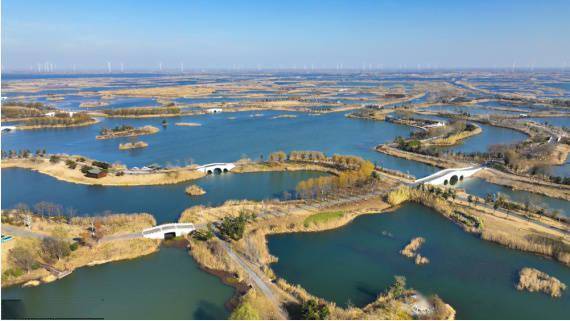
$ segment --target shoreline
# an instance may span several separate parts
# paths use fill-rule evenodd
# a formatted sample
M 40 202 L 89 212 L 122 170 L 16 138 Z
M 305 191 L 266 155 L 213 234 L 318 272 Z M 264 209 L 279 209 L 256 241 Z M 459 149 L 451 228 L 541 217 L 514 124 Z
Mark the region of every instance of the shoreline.
M 82 172 L 77 169 L 69 169 L 65 164 L 65 159 L 77 159 L 81 156 L 61 155 L 62 159 L 56 164 L 50 163 L 47 158 L 32 160 L 34 159 L 3 159 L 0 164 L 1 169 L 18 168 L 34 171 L 46 175 L 50 176 L 58 180 L 76 184 L 108 186 L 143 186 L 176 184 L 199 179 L 206 176 L 208 174 L 196 170 L 196 165 L 194 165 L 142 174 L 126 174 L 119 176 L 108 175 L 99 179 L 91 178 L 84 176 Z M 317 163 L 299 163 L 295 162 L 277 163 L 266 162 L 262 163 L 237 163 L 235 168 L 230 172 L 238 174 L 245 173 L 268 172 L 307 171 L 317 171 L 331 174 L 338 175 L 338 171 L 333 168 L 327 167 Z M 86 159 L 88 162 L 93 160 Z
M 63 128 L 68 128 L 81 127 L 88 126 L 96 124 L 100 122 L 100 120 L 95 118 L 91 121 L 83 123 L 74 124 L 68 125 L 27 125 L 17 126 L 16 124 L 16 130 L 36 130 L 42 129 Z
M 570 201 L 570 186 L 566 186 L 545 181 L 534 180 L 524 176 L 516 175 L 503 172 L 490 168 L 485 168 L 485 171 L 475 174 L 475 177 L 481 178 L 490 183 L 505 186 L 515 190 L 521 190 L 563 200 Z M 474 164 L 439 158 L 432 156 L 424 155 L 400 150 L 396 148 L 386 145 L 380 145 L 376 147 L 376 151 L 392 156 L 406 159 L 426 164 L 443 169 L 448 168 L 459 168 L 471 166 Z
M 143 213 L 137 214 L 112 214 L 108 216 L 92 217 L 100 223 L 99 227 L 103 232 L 98 239 L 85 232 L 92 222 L 89 217 L 76 217 L 69 223 L 59 222 L 32 214 L 33 226 L 31 230 L 19 225 L 14 225 L 4 221 L 9 218 L 18 220 L 18 216 L 22 215 L 10 210 L 2 210 L 3 221 L 2 225 L 10 228 L 14 238 L 19 241 L 2 245 L 2 274 L 18 268 L 9 257 L 12 249 L 17 248 L 26 249 L 31 252 L 38 267 L 18 276 L 9 276 L 3 275 L 1 287 L 6 288 L 17 285 L 36 286 L 56 281 L 69 275 L 79 268 L 94 266 L 119 261 L 136 259 L 157 252 L 160 246 L 160 242 L 144 238 L 128 239 L 130 238 L 113 239 L 113 237 L 135 232 L 141 229 L 155 225 L 156 221 L 152 215 Z M 77 245 L 67 255 L 57 260 L 51 261 L 36 253 L 33 249 L 41 248 L 42 238 L 48 237 L 67 242 L 65 246 Z M 80 243 L 77 239 L 81 239 L 85 243 Z
M 1 168 L 20 168 L 34 171 L 46 175 L 50 176 L 58 180 L 76 184 L 108 186 L 142 186 L 175 184 L 198 179 L 204 177 L 206 174 L 196 170 L 194 166 L 189 166 L 171 170 L 166 170 L 145 174 L 137 174 L 117 176 L 108 175 L 98 179 L 86 177 L 79 169 L 70 169 L 61 161 L 57 164 L 53 164 L 43 159 L 39 161 L 26 160 L 20 159 L 9 159 L 1 161 Z
M 403 203 L 392 205 L 386 202 L 383 197 L 345 205 L 326 207 L 317 211 L 302 209 L 292 212 L 288 209 L 292 201 L 278 201 L 263 205 L 264 209 L 280 208 L 289 215 L 284 216 L 269 216 L 258 219 L 254 222 L 246 225 L 246 232 L 242 239 L 230 242 L 232 248 L 249 261 L 251 265 L 260 268 L 260 272 L 273 282 L 277 281 L 277 287 L 284 292 L 282 302 L 289 302 L 284 298 L 288 295 L 295 296 L 300 291 L 311 297 L 315 297 L 299 286 L 292 287 L 284 280 L 276 276 L 270 266 L 277 258 L 270 253 L 267 244 L 267 237 L 271 235 L 301 233 L 311 233 L 327 231 L 344 227 L 361 215 L 378 215 L 392 213 L 400 207 Z M 541 249 L 510 243 L 508 238 L 495 237 L 504 233 L 515 233 L 514 240 L 524 240 L 527 235 L 538 235 L 557 238 L 561 233 L 532 222 L 524 220 L 515 216 L 501 216 L 492 211 L 460 201 L 451 201 L 436 197 L 431 199 L 421 198 L 408 199 L 403 202 L 416 202 L 433 209 L 453 223 L 461 226 L 465 232 L 477 235 L 480 240 L 496 243 L 504 247 L 516 249 L 535 255 L 543 256 L 556 260 L 562 264 L 569 265 L 568 254 L 560 255 L 548 254 Z M 213 212 L 207 215 L 210 219 L 219 219 L 223 213 L 236 213 L 235 204 L 224 204 L 217 207 L 201 209 L 200 213 Z M 471 215 L 486 223 L 475 228 L 456 218 L 448 208 L 458 207 L 468 215 Z M 331 220 L 317 223 L 313 219 L 309 224 L 307 219 L 317 214 L 332 211 L 342 211 L 342 215 Z M 261 206 L 257 202 L 249 201 L 246 205 L 253 206 L 253 213 L 257 211 L 256 205 Z M 215 260 L 215 255 L 211 253 L 209 260 Z M 197 261 L 203 259 L 198 255 L 194 255 Z M 185 219 L 181 216 L 180 220 L 186 222 L 189 217 Z M 358 309 L 366 310 L 367 305 Z M 232 271 L 236 267 L 226 267 Z M 339 308 L 333 305 L 335 309 Z

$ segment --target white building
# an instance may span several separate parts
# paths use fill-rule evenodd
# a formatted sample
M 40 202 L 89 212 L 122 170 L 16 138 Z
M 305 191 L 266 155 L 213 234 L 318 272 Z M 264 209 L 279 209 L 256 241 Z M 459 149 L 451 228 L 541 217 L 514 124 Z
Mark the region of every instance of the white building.
M 437 123 L 429 124 L 424 126 L 425 128 L 429 128 L 444 127 L 446 124 L 444 122 L 438 121 Z
M 213 114 L 217 113 L 221 113 L 222 111 L 222 109 L 220 108 L 209 108 L 211 109 L 207 109 L 207 113 Z

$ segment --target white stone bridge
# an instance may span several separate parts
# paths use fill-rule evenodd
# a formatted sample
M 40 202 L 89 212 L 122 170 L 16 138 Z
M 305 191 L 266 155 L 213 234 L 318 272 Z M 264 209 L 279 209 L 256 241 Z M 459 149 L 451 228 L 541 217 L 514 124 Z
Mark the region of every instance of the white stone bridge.
M 471 176 L 483 168 L 483 167 L 477 165 L 469 167 L 461 168 L 451 168 L 442 170 L 423 178 L 416 180 L 412 185 L 428 184 L 435 185 L 454 185 L 458 182 L 463 180 L 463 179 Z
M 208 164 L 197 167 L 197 170 L 208 174 L 216 174 L 225 173 L 230 171 L 237 166 L 234 165 L 236 164 L 230 163 L 210 163 L 212 164 Z
M 190 223 L 168 223 L 149 228 L 142 231 L 142 235 L 144 238 L 155 239 L 165 239 L 177 237 L 186 235 L 196 230 L 194 224 Z

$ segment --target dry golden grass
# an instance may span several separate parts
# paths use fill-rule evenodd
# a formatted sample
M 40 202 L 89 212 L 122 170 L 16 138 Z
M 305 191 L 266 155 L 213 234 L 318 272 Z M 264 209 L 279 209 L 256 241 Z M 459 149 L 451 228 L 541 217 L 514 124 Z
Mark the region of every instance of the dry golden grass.
M 550 295 L 552 297 L 557 298 L 561 296 L 563 292 L 566 288 L 566 285 L 556 278 L 549 275 L 543 272 L 533 268 L 524 267 L 519 273 L 519 281 L 516 287 L 519 290 L 526 290 L 532 292 L 536 292 L 540 291 Z
M 131 130 L 126 130 L 114 132 L 109 132 L 108 134 L 96 136 L 96 139 L 102 140 L 103 139 L 110 139 L 122 137 L 132 137 L 153 134 L 160 132 L 159 128 L 149 125 L 147 125 L 142 127 L 130 129 Z
M 171 86 L 161 87 L 143 88 L 127 89 L 103 91 L 100 93 L 103 95 L 113 95 L 117 96 L 121 95 L 125 96 L 146 97 L 174 98 L 181 97 L 191 97 L 208 95 L 214 92 L 216 90 L 212 87 L 188 85 L 182 86 Z
M 281 315 L 276 309 L 275 305 L 263 295 L 258 293 L 255 289 L 250 289 L 247 293 L 240 298 L 240 303 L 234 310 L 230 316 L 230 320 L 279 320 Z
M 482 239 L 498 243 L 510 248 L 549 256 L 567 265 L 570 265 L 570 253 L 569 249 L 570 247 L 567 243 L 560 241 L 561 246 L 555 243 L 539 241 L 542 239 L 541 235 L 534 234 L 518 235 L 513 235 L 503 231 L 486 228 L 482 232 L 481 237 Z
M 194 184 L 189 186 L 185 189 L 186 194 L 193 196 L 197 196 L 206 194 L 206 191 L 199 186 Z
M 471 131 L 463 131 L 445 138 L 441 138 L 432 140 L 427 143 L 427 146 L 431 145 L 436 146 L 450 146 L 455 145 L 459 143 L 463 140 L 470 137 L 480 134 L 482 131 L 481 127 L 477 126 L 475 130 Z
M 144 174 L 116 176 L 112 173 L 104 177 L 97 179 L 84 176 L 79 167 L 75 169 L 69 169 L 64 162 L 69 156 L 62 156 L 62 161 L 56 164 L 51 163 L 46 159 L 39 159 L 37 162 L 30 159 L 15 159 L 3 160 L 1 163 L 1 168 L 10 168 L 12 167 L 30 169 L 66 182 L 89 185 L 118 186 L 162 185 L 179 183 L 200 178 L 206 175 L 206 174 L 196 170 L 194 166 L 181 167 Z
M 570 201 L 570 187 L 536 180 L 521 176 L 518 176 L 490 169 L 486 169 L 478 172 L 473 176 L 484 179 L 491 183 L 509 187 L 516 190 L 523 190 L 556 198 L 558 198 Z
M 326 304 L 330 312 L 328 319 L 335 320 L 411 320 L 412 318 L 408 311 L 407 303 L 401 298 L 396 298 L 389 294 L 382 293 L 372 302 L 362 308 L 351 306 L 344 308 L 337 306 L 334 302 L 330 302 L 319 298 L 311 294 L 299 285 L 293 285 L 282 279 L 278 279 L 275 284 L 285 292 L 290 294 L 299 302 L 304 302 L 312 299 L 322 303 Z M 436 316 L 442 319 L 454 319 L 455 315 L 455 310 L 447 304 L 443 303 L 444 312 Z
M 329 173 L 337 176 L 339 172 L 333 168 L 317 164 L 304 163 L 286 162 L 264 162 L 260 163 L 248 161 L 242 161 L 237 164 L 236 168 L 233 169 L 232 172 L 237 173 L 261 172 L 280 171 L 317 171 Z
M 156 240 L 144 239 L 118 240 L 110 242 L 97 242 L 89 240 L 87 245 L 78 247 L 75 251 L 71 251 L 70 255 L 55 262 L 47 262 L 40 254 L 40 241 L 36 239 L 17 237 L 18 245 L 29 250 L 38 262 L 47 263 L 62 271 L 72 271 L 80 267 L 101 264 L 113 261 L 132 259 L 157 251 L 160 242 Z M 97 222 L 102 235 L 125 234 L 135 232 L 139 232 L 143 229 L 152 226 L 156 223 L 153 217 L 148 214 L 136 214 L 130 215 L 117 214 L 101 217 L 96 217 L 92 220 L 86 217 L 73 217 L 71 224 L 63 223 L 58 223 L 45 219 L 34 217 L 34 221 L 32 231 L 47 235 L 61 237 L 67 239 L 83 236 L 92 222 Z M 51 273 L 41 268 L 16 278 L 2 279 L 2 287 L 26 282 L 32 280 L 42 279 L 42 282 L 53 281 L 57 278 L 48 278 Z M 15 266 L 9 259 L 8 253 L 11 245 L 7 247 L 2 245 L 2 271 Z
M 126 150 L 135 149 L 144 148 L 148 147 L 148 143 L 147 143 L 143 141 L 138 141 L 133 143 L 133 142 L 124 143 L 119 144 L 119 149 L 122 150 Z
M 448 159 L 438 158 L 437 157 L 408 152 L 386 145 L 381 145 L 376 148 L 377 151 L 393 156 L 406 159 L 412 160 L 431 165 L 436 167 L 443 168 L 460 168 L 470 166 L 470 164 L 459 161 L 452 160 Z
M 105 235 L 121 234 L 128 233 L 139 232 L 142 230 L 156 225 L 156 220 L 151 214 L 143 213 L 137 214 L 113 214 L 104 216 L 86 217 L 74 217 L 71 221 L 72 225 L 79 226 L 83 231 L 90 226 L 93 221 L 101 224 L 104 230 L 103 231 Z
M 238 271 L 233 262 L 228 256 L 220 244 L 221 240 L 214 238 L 207 241 L 199 241 L 189 237 L 190 256 L 191 254 L 201 266 L 207 269 L 230 272 L 234 273 Z

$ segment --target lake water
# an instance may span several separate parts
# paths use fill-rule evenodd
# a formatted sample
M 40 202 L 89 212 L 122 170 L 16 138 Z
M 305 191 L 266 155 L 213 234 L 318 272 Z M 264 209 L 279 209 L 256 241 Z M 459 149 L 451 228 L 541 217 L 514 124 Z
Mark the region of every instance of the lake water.
M 133 260 L 115 262 L 97 266 L 80 268 L 70 275 L 60 280 L 34 288 L 13 287 L 2 290 L 2 300 L 20 300 L 2 304 L 2 318 L 53 318 L 57 319 L 68 318 L 74 319 L 89 318 L 122 319 L 226 319 L 230 314 L 223 305 L 233 294 L 233 289 L 225 285 L 216 277 L 201 270 L 185 249 L 162 247 L 159 252 Z
M 570 127 L 570 117 L 545 117 L 543 118 L 526 118 L 523 120 L 529 120 L 537 122 L 543 124 L 560 127 Z
M 526 135 L 520 132 L 505 128 L 498 127 L 477 123 L 482 128 L 482 132 L 478 135 L 472 136 L 466 139 L 459 145 L 443 149 L 453 150 L 452 151 L 465 153 L 480 152 L 487 152 L 492 145 L 501 144 L 512 144 L 524 141 L 527 137 Z
M 117 187 L 105 186 L 94 186 L 70 183 L 58 180 L 49 176 L 23 169 L 2 169 L 2 209 L 13 208 L 17 203 L 24 203 L 30 206 L 42 201 L 46 201 L 67 207 L 71 207 L 77 210 L 79 215 L 96 214 L 109 210 L 115 213 L 137 213 L 144 212 L 152 214 L 156 219 L 158 223 L 171 222 L 177 221 L 183 210 L 189 207 L 200 204 L 214 206 L 219 205 L 228 200 L 239 200 L 243 199 L 256 200 L 279 198 L 283 197 L 283 192 L 294 193 L 296 185 L 302 180 L 323 175 L 323 173 L 302 171 L 296 172 L 276 172 L 210 175 L 195 181 L 166 185 Z M 191 184 L 196 184 L 203 188 L 207 193 L 201 196 L 188 196 L 185 192 L 185 188 Z
M 261 155 L 267 157 L 270 152 L 281 150 L 288 152 L 295 150 L 318 150 L 330 155 L 335 153 L 361 156 L 388 168 L 400 170 L 418 177 L 422 177 L 435 172 L 436 168 L 411 161 L 393 157 L 376 152 L 373 148 L 378 144 L 391 141 L 397 136 L 408 136 L 410 127 L 385 122 L 350 119 L 339 113 L 333 113 L 317 116 L 300 113 L 276 112 L 263 112 L 261 116 L 254 117 L 257 113 L 241 112 L 219 114 L 168 118 L 169 127 L 161 128 L 161 118 L 141 119 L 105 119 L 101 123 L 91 126 L 60 129 L 50 129 L 26 131 L 17 131 L 2 135 L 2 150 L 28 149 L 32 150 L 45 149 L 50 153 L 63 153 L 84 155 L 94 159 L 112 162 L 119 161 L 129 166 L 140 166 L 158 163 L 165 165 L 186 164 L 189 160 L 201 164 L 216 162 L 233 162 L 245 156 L 256 160 Z M 138 137 L 150 145 L 143 150 L 122 151 L 118 149 L 119 143 L 128 142 L 128 138 L 96 141 L 95 137 L 102 128 L 119 126 L 128 125 L 138 127 L 151 124 L 162 129 L 158 134 Z M 203 125 L 196 127 L 175 126 L 175 122 L 196 122 Z M 273 118 L 281 114 L 295 114 L 297 118 Z
M 553 299 L 544 294 L 517 291 L 514 287 L 518 271 L 525 266 L 537 268 L 559 279 L 566 284 L 570 284 L 570 269 L 556 262 L 534 255 L 509 249 L 481 240 L 474 236 L 466 233 L 457 226 L 432 210 L 417 204 L 408 204 L 392 213 L 362 216 L 347 226 L 334 230 L 315 233 L 302 233 L 271 236 L 268 240 L 270 252 L 280 260 L 272 266 L 276 274 L 294 284 L 300 284 L 311 293 L 345 306 L 350 302 L 360 307 L 374 300 L 378 293 L 386 289 L 392 282 L 395 275 L 405 275 L 409 286 L 427 294 L 437 294 L 457 310 L 457 319 L 570 319 L 570 296 L 565 293 L 560 299 Z M 398 252 L 412 239 L 421 235 L 427 240 L 419 252 L 430 259 L 430 264 L 419 266 Z
M 476 178 L 466 178 L 463 182 L 459 182 L 456 187 L 465 189 L 466 192 L 483 198 L 488 194 L 495 194 L 500 193 L 505 195 L 512 200 L 521 203 L 523 203 L 528 200 L 531 205 L 544 208 L 549 211 L 558 210 L 563 216 L 570 216 L 570 202 L 560 199 L 552 198 L 537 194 L 521 190 L 514 190 L 508 187 L 503 186 L 490 183 L 482 179 Z

